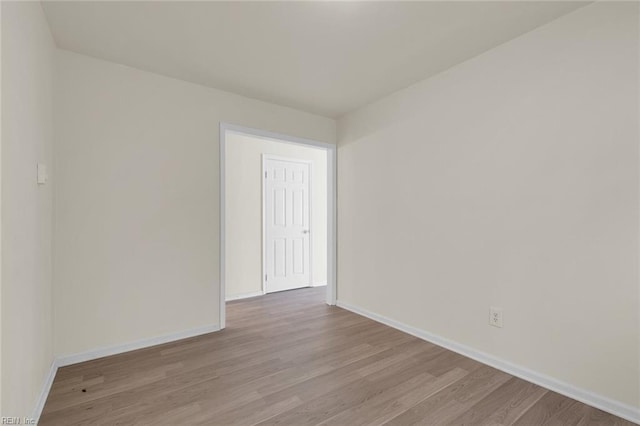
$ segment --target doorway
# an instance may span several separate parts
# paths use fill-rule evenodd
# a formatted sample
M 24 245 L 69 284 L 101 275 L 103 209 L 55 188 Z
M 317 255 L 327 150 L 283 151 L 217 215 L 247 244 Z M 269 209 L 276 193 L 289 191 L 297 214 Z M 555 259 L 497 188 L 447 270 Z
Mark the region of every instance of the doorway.
M 262 154 L 263 184 L 262 202 L 263 244 L 263 268 L 264 273 L 263 292 L 268 293 L 313 286 L 314 282 L 311 272 L 312 259 L 311 252 L 312 214 L 311 191 L 311 179 L 313 175 L 313 161 L 266 154 Z M 322 200 L 326 204 L 326 196 Z
M 324 286 L 326 303 L 334 306 L 336 295 L 335 268 L 335 146 L 319 142 L 223 123 L 220 127 L 220 316 L 220 327 L 225 328 L 226 301 L 259 296 L 269 293 L 305 287 Z

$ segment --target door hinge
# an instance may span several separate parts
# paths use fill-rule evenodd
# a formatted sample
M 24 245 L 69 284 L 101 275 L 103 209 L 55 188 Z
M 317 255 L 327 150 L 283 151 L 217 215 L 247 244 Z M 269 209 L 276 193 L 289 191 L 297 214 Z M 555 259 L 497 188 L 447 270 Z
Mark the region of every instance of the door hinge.
M 264 174 L 265 180 L 267 177 L 267 171 L 265 171 Z
M 267 276 L 265 273 L 265 283 L 267 280 Z

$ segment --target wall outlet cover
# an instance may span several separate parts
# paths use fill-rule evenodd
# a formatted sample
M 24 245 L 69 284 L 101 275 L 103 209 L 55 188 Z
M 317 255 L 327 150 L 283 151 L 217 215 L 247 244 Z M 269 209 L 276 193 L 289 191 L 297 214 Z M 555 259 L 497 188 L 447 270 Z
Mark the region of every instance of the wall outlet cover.
M 503 326 L 503 312 L 502 308 L 496 307 L 490 307 L 490 312 L 489 323 L 490 325 L 495 327 L 502 328 Z

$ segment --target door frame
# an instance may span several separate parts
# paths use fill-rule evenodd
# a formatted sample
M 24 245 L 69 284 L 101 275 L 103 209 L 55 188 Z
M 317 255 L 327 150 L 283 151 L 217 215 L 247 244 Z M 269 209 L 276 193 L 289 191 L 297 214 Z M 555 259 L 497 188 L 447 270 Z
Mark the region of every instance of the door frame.
M 227 132 L 238 133 L 274 141 L 325 149 L 327 153 L 327 270 L 326 304 L 336 306 L 337 284 L 336 264 L 337 242 L 336 214 L 337 196 L 336 192 L 337 182 L 336 175 L 337 171 L 336 162 L 336 145 L 298 137 L 242 126 L 224 122 L 220 122 L 219 129 L 219 234 L 220 238 L 219 255 L 219 329 L 224 329 L 226 325 L 225 276 L 225 243 L 226 239 L 225 232 L 225 152 L 226 136 Z
M 290 161 L 288 162 L 304 163 L 309 166 L 309 188 L 307 196 L 308 197 L 309 219 L 308 227 L 309 231 L 309 287 L 313 286 L 313 206 L 312 198 L 313 194 L 313 161 L 300 159 L 295 158 L 263 153 L 261 161 L 262 167 L 261 173 L 262 185 L 262 198 L 261 202 L 262 228 L 262 291 L 263 295 L 267 293 L 267 284 L 265 279 L 267 271 L 266 270 L 266 182 L 265 178 L 266 166 L 266 162 L 269 160 Z

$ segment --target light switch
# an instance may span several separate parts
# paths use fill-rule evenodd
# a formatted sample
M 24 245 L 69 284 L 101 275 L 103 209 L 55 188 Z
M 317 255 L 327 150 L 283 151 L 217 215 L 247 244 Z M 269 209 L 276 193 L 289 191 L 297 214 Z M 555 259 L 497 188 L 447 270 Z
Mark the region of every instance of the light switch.
M 48 177 L 46 167 L 46 165 L 39 163 L 37 165 L 37 184 L 42 185 L 46 184 Z

